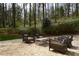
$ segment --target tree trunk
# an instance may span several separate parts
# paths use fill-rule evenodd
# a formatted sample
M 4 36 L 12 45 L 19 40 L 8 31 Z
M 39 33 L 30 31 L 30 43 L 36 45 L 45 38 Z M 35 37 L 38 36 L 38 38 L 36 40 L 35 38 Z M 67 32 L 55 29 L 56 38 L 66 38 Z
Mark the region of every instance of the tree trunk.
M 40 2 L 38 5 L 38 20 L 41 20 L 40 13 Z
M 47 17 L 50 18 L 49 13 L 50 15 L 49 7 L 49 3 L 47 4 L 48 6 L 48 11 L 47 15 L 48 13 Z
M 44 21 L 45 14 L 44 7 L 44 3 L 42 4 L 43 6 L 43 19 Z
M 27 10 L 24 8 L 28 6 L 27 5 L 26 3 L 23 4 L 24 14 L 24 28 L 26 24 L 26 18 Z
M 56 2 L 55 4 L 55 13 L 54 11 L 55 17 L 55 23 L 57 23 L 56 16 Z
M 5 2 L 5 19 L 4 17 L 5 21 L 5 27 L 8 25 L 7 21 L 8 23 L 7 16 L 7 4 Z
M 34 22 L 35 34 L 36 32 L 36 3 L 33 4 L 34 8 L 33 7 L 34 14 Z
M 31 27 L 31 3 L 28 5 L 30 5 L 29 8 L 29 27 Z
M 2 4 L 2 8 L 3 8 L 2 13 L 2 17 L 3 23 L 2 21 L 3 24 L 4 29 L 5 27 L 5 12 L 4 7 L 5 9 L 4 4 L 3 2 Z
M 70 3 L 68 3 L 67 6 L 67 10 L 68 10 L 67 15 L 69 18 L 70 14 L 69 16 L 70 8 Z
M 76 3 L 76 16 L 78 16 L 78 3 Z
M 15 18 L 16 20 L 15 16 L 16 18 L 16 10 L 15 3 L 12 3 L 12 12 L 13 16 L 12 14 L 13 22 L 13 24 L 12 25 L 14 29 L 16 27 L 16 23 Z
M 73 2 L 72 4 L 72 18 L 73 16 Z

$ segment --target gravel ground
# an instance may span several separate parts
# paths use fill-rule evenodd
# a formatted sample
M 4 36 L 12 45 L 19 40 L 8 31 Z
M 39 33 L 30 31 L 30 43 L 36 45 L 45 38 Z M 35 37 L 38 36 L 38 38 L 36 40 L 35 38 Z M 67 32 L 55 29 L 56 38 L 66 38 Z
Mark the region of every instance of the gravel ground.
M 53 50 L 49 51 L 49 47 L 48 46 L 44 47 L 45 46 L 39 46 L 39 45 L 35 43 L 31 44 L 27 44 L 22 42 L 22 39 L 11 40 L 5 41 L 0 41 L 0 56 L 79 56 L 79 35 L 74 35 L 74 41 L 72 43 L 74 47 L 70 49 L 67 49 L 70 51 L 65 54 L 60 53 L 52 51 Z

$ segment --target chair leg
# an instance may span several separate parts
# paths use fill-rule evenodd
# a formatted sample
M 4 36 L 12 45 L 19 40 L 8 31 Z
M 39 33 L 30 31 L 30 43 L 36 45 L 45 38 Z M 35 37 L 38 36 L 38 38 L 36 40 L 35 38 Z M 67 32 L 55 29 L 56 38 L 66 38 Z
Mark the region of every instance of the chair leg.
M 49 46 L 49 50 L 50 52 L 50 48 Z
M 34 43 L 35 41 L 35 37 L 33 37 Z
M 50 44 L 49 46 L 49 52 L 50 50 Z

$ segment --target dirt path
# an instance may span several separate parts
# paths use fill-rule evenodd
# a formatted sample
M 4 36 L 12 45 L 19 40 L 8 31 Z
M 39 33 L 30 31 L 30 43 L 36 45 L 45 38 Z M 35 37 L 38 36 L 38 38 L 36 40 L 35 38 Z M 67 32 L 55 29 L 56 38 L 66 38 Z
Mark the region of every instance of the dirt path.
M 23 55 L 28 56 L 65 56 L 70 55 L 68 56 L 72 55 L 76 56 L 77 54 L 79 57 L 79 35 L 75 35 L 74 37 L 74 41 L 72 43 L 74 47 L 71 49 L 67 49 L 70 51 L 66 53 L 68 54 L 62 54 L 57 52 L 49 51 L 48 45 L 47 47 L 40 46 L 34 43 L 32 44 L 26 44 L 22 42 L 22 39 L 11 40 L 5 41 L 0 41 L 0 55 L 4 55 L 15 56 L 25 56 Z

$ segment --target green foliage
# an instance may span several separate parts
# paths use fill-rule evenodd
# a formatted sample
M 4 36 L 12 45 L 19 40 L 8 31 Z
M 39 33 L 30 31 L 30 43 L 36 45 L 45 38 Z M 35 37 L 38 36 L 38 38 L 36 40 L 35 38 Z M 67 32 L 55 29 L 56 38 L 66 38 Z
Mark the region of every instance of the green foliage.
M 60 8 L 60 15 L 61 17 L 64 16 L 64 9 L 62 5 Z
M 8 28 L 7 31 L 8 34 L 19 34 L 19 30 L 14 28 Z
M 45 18 L 43 21 L 42 27 L 45 28 L 50 26 L 50 20 L 47 19 L 49 18 Z
M 21 15 L 22 11 L 21 7 L 17 4 L 16 9 L 16 17 L 18 21 L 21 21 L 22 19 L 22 13 Z
M 40 31 L 37 27 L 36 29 L 33 27 L 29 28 L 26 30 L 27 33 L 32 34 L 40 33 Z
M 19 30 L 14 28 L 0 28 L 0 34 L 4 33 L 5 34 L 18 34 L 19 32 Z
M 0 28 L 0 33 L 6 33 L 7 32 L 7 28 Z
M 69 34 L 78 34 L 79 32 L 79 20 L 71 22 L 69 22 L 61 24 L 56 25 L 52 25 L 51 29 L 51 33 L 54 35 Z
M 47 18 L 43 19 L 42 27 L 42 31 L 45 33 L 49 34 L 50 32 L 51 25 L 51 21 Z
M 73 28 L 75 28 L 69 23 L 63 23 L 65 24 L 61 24 L 57 26 L 58 32 L 58 34 L 70 34 L 75 32 Z

